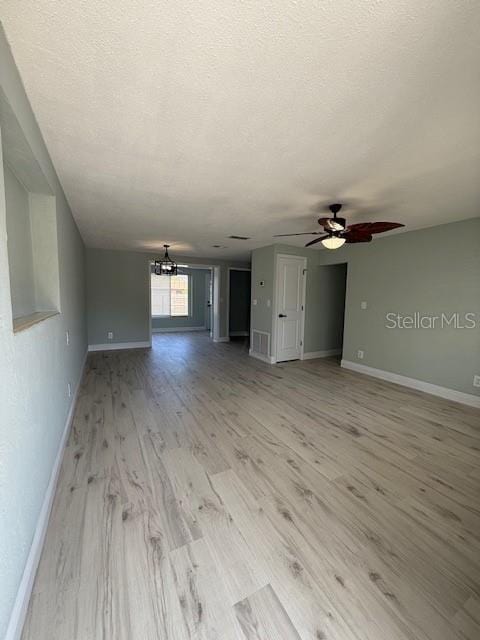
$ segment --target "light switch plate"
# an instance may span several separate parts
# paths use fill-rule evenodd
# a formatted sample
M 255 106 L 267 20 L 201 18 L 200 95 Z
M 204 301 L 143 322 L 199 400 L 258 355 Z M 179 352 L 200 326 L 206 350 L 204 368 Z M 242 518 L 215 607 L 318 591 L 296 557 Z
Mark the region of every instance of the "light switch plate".
M 362 301 L 361 304 L 361 309 L 363 310 L 367 309 L 367 303 L 366 301 Z

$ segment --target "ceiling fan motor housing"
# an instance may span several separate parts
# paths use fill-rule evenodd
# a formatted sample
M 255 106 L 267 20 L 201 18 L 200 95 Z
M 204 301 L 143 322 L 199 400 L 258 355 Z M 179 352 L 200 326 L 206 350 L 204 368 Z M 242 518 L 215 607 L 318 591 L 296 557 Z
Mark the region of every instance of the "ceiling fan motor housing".
M 343 231 L 346 227 L 346 219 L 344 218 L 339 218 L 335 217 L 331 219 L 330 218 L 328 225 L 332 230 L 339 231 Z
M 333 214 L 333 218 L 327 219 L 326 224 L 325 223 L 325 219 L 319 219 L 318 221 L 326 230 L 337 231 L 341 231 L 345 230 L 346 226 L 346 219 L 344 218 L 337 217 L 337 213 L 341 210 L 343 204 L 337 203 L 329 205 L 329 209 Z

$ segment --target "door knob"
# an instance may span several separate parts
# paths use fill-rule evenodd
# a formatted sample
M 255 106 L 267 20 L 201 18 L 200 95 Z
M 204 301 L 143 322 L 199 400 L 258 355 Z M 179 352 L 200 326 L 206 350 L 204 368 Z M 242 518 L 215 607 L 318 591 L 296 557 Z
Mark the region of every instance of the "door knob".
M 278 316 L 280 318 L 285 318 L 288 316 L 285 314 L 280 313 Z

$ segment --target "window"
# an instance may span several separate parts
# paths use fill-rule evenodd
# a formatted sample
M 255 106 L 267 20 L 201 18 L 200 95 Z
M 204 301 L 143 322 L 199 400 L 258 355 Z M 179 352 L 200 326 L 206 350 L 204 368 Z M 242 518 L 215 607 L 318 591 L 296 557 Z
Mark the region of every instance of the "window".
M 189 275 L 163 276 L 159 276 L 153 273 L 151 275 L 151 302 L 152 316 L 175 317 L 189 315 Z

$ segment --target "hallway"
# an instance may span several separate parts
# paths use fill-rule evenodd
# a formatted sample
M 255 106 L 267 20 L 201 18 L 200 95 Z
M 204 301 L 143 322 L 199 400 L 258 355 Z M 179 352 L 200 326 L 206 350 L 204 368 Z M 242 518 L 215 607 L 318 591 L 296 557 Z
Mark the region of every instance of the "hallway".
M 205 334 L 154 334 L 153 348 L 90 354 L 63 466 L 22 640 L 404 640 L 473 640 L 480 632 L 480 513 L 477 506 L 480 487 L 480 411 L 341 369 L 336 361 L 328 358 L 271 366 L 249 357 L 244 344 L 212 343 Z

